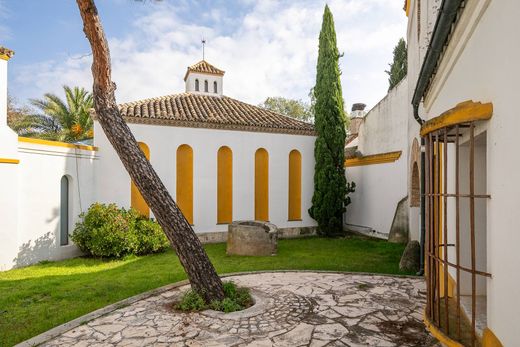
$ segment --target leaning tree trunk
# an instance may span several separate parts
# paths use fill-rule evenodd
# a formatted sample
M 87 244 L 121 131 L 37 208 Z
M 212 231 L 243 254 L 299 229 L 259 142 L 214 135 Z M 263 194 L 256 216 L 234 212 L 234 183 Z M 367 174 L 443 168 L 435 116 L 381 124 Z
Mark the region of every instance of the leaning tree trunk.
M 145 200 L 150 207 L 177 254 L 187 274 L 193 289 L 203 296 L 206 301 L 220 300 L 224 297 L 222 284 L 200 241 L 153 168 L 140 149 L 133 135 L 120 113 L 116 103 L 114 92 L 116 88 L 111 79 L 110 53 L 103 29 L 94 0 L 77 0 L 84 26 L 84 31 L 90 43 L 93 54 L 93 65 L 92 63 L 94 105 L 98 119 L 108 139 L 116 151 L 120 159 Z

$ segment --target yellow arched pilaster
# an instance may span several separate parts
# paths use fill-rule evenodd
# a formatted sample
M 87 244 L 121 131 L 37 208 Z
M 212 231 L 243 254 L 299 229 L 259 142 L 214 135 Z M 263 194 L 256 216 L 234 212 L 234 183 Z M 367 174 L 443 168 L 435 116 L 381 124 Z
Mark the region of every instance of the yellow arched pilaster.
M 183 144 L 177 148 L 176 165 L 176 202 L 184 215 L 190 224 L 193 224 L 193 150 L 189 145 Z
M 301 220 L 301 156 L 300 152 L 296 150 L 292 150 L 289 155 L 289 188 L 288 211 L 288 220 Z
M 131 185 L 131 207 L 138 211 L 142 215 L 146 217 L 150 217 L 150 209 L 136 186 L 132 180 Z M 148 146 L 142 142 L 137 143 L 147 159 L 150 160 L 150 151 Z
M 232 222 L 232 213 L 233 199 L 232 195 L 233 187 L 232 189 L 233 175 L 232 171 L 233 165 L 232 151 L 228 146 L 223 146 L 219 148 L 217 155 L 217 223 L 221 224 L 230 223 Z
M 261 148 L 256 151 L 255 156 L 255 220 L 265 221 L 269 221 L 269 209 L 268 200 L 269 196 L 268 187 L 269 157 L 268 152 L 263 148 Z

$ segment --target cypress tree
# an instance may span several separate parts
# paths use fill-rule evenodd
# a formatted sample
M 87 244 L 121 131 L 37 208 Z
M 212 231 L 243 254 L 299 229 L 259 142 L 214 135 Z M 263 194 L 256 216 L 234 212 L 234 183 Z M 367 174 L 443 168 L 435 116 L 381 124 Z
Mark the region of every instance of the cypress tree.
M 317 134 L 314 153 L 315 159 L 314 190 L 312 201 L 312 206 L 309 210 L 310 215 L 318 222 L 318 231 L 321 235 L 332 236 L 342 234 L 342 216 L 349 201 L 347 194 L 354 189 L 354 184 L 347 184 L 344 167 L 344 150 L 346 134 L 345 125 L 345 115 L 338 62 L 340 55 L 337 47 L 333 16 L 327 4 L 324 11 L 322 26 L 319 38 L 319 50 L 317 66 L 316 84 L 314 88 L 315 103 L 314 107 L 315 115 L 315 127 Z
M 398 43 L 395 47 L 393 53 L 393 62 L 389 65 L 391 70 L 384 70 L 389 76 L 389 91 L 393 88 L 406 76 L 407 72 L 407 49 L 405 39 L 401 38 Z

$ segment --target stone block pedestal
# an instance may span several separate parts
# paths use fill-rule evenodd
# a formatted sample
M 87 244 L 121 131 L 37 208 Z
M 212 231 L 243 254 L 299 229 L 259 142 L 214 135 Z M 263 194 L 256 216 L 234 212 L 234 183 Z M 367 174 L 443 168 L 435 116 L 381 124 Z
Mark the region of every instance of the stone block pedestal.
M 268 256 L 277 254 L 277 250 L 278 228 L 273 224 L 260 221 L 236 221 L 228 226 L 227 251 L 228 255 Z

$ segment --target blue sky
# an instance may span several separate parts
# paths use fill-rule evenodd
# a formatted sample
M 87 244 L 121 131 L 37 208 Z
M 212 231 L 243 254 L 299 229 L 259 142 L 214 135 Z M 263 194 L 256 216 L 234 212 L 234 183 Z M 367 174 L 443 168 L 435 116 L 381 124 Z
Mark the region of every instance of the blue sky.
M 200 37 L 207 37 L 206 60 L 227 72 L 224 78 L 224 94 L 256 105 L 269 96 L 283 96 L 308 101 L 308 90 L 314 85 L 318 38 L 325 1 L 318 0 L 212 0 L 171 0 L 138 2 L 131 0 L 97 0 L 97 4 L 110 45 L 118 102 L 181 92 L 185 89 L 182 80 L 187 66 L 201 60 Z M 46 92 L 61 94 L 61 86 L 65 84 L 91 87 L 89 46 L 82 31 L 83 26 L 74 0 L 0 0 L 0 44 L 14 50 L 16 54 L 9 62 L 9 91 L 22 105 L 29 98 L 39 98 Z M 345 53 L 341 61 L 343 91 L 346 103 L 364 102 L 372 106 L 385 95 L 388 84 L 385 70 L 392 57 L 392 50 L 398 39 L 406 34 L 406 17 L 402 9 L 402 0 L 329 0 L 329 5 L 334 15 L 340 51 Z

